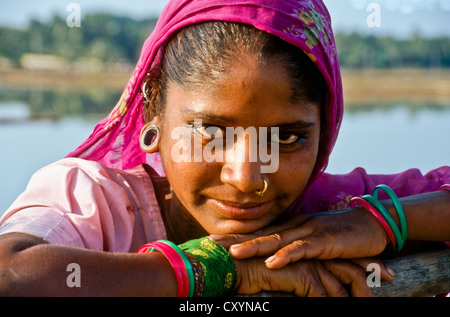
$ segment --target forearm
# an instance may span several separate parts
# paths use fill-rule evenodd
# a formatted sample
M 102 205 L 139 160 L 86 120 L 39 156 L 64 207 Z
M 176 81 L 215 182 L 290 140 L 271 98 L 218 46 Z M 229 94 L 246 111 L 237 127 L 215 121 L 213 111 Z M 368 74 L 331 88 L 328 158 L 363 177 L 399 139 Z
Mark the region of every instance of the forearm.
M 405 197 L 400 199 L 401 205 L 404 210 L 408 229 L 408 240 L 435 241 L 450 241 L 450 191 L 438 191 Z M 393 217 L 399 226 L 399 220 L 394 206 L 390 200 L 383 200 L 382 202 L 387 208 L 389 212 Z
M 122 254 L 80 249 L 40 243 L 38 239 L 27 235 L 20 235 L 25 239 L 19 240 L 15 234 L 13 239 L 0 239 L 0 295 L 25 296 L 175 296 L 177 291 L 176 280 L 172 267 L 162 254 L 158 253 L 144 254 Z M 71 287 L 67 282 L 71 271 L 66 270 L 71 262 L 79 265 L 79 272 L 80 286 Z

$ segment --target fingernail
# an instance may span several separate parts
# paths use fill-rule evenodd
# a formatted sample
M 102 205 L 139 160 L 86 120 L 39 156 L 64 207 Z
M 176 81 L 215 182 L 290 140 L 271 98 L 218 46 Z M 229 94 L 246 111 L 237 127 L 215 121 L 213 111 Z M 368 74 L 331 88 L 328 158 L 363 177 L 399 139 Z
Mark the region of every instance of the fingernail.
M 208 238 L 214 242 L 218 242 L 224 239 L 226 237 L 223 235 L 209 235 Z
M 395 277 L 395 273 L 390 267 L 386 267 L 386 269 L 389 275 L 393 277 Z
M 274 255 L 270 257 L 265 260 L 265 263 L 268 264 L 269 264 L 275 260 L 276 256 Z
M 239 246 L 240 248 L 242 244 L 235 244 L 230 246 L 230 251 L 231 249 L 235 250 L 239 248 Z

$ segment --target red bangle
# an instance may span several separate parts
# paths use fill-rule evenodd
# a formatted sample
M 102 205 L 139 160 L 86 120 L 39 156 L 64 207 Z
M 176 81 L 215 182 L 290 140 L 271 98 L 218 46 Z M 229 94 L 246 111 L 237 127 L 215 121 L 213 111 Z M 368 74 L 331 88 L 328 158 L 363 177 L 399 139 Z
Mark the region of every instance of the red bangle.
M 162 242 L 157 241 L 158 244 L 160 249 L 165 249 L 166 251 L 171 253 L 176 260 L 174 267 L 175 268 L 179 269 L 179 272 L 181 272 L 181 281 L 182 279 L 181 286 L 179 283 L 181 290 L 182 291 L 178 291 L 179 297 L 187 297 L 189 293 L 189 279 L 187 271 L 187 269 L 183 260 L 176 250 L 175 250 L 170 246 Z
M 178 288 L 177 293 L 177 297 L 187 297 L 189 294 L 189 279 L 186 267 L 180 255 L 174 250 L 169 246 L 161 242 L 156 241 L 156 242 L 147 243 L 142 246 L 136 253 L 143 253 L 152 252 L 152 249 L 155 249 L 161 252 L 169 261 L 175 273 Z
M 450 184 L 445 184 L 441 186 L 440 186 L 439 190 L 450 190 Z
M 383 216 L 379 213 L 377 209 L 368 202 L 362 198 L 360 197 L 353 197 L 350 201 L 350 205 L 353 209 L 357 203 L 358 204 L 359 204 L 372 214 L 377 220 L 386 232 L 390 239 L 393 248 L 396 248 L 397 244 L 397 241 L 393 232 L 391 228 L 388 223 Z

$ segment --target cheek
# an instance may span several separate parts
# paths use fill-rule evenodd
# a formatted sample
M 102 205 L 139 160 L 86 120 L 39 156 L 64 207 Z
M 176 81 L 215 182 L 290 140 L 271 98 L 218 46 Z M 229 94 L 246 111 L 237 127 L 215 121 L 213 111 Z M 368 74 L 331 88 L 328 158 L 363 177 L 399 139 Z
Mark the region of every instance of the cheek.
M 209 164 L 205 162 L 196 162 L 194 155 L 194 142 L 188 131 L 178 130 L 173 130 L 172 134 L 168 133 L 161 136 L 160 145 L 160 154 L 165 172 L 170 183 L 180 200 L 187 200 L 193 203 L 198 198 L 196 194 L 211 183 L 213 175 L 217 175 L 214 164 Z
M 300 157 L 280 158 L 280 167 L 278 171 L 274 176 L 276 184 L 282 193 L 279 193 L 285 196 L 290 198 L 287 199 L 292 200 L 298 197 L 303 191 L 311 176 L 314 165 L 315 160 L 309 159 L 309 158 L 305 160 L 304 156 Z
M 311 176 L 317 160 L 319 144 L 319 137 L 312 139 L 307 149 L 293 153 L 280 153 L 280 164 L 278 172 L 274 176 L 277 186 L 282 189 L 284 195 L 293 201 L 295 199 L 303 192 Z

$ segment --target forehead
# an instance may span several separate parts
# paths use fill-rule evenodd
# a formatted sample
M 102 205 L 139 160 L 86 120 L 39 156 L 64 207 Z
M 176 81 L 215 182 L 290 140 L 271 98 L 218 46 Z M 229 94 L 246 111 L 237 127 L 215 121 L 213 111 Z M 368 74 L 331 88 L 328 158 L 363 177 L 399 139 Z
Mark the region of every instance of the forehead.
M 195 114 L 213 118 L 221 118 L 231 125 L 250 126 L 273 126 L 288 120 L 316 120 L 320 110 L 318 105 L 302 101 L 293 102 L 291 98 L 292 91 L 289 77 L 281 63 L 271 62 L 262 64 L 253 59 L 244 57 L 235 61 L 221 79 L 214 83 L 206 82 L 201 88 L 191 89 L 183 88 L 174 83 L 169 83 L 167 97 L 166 114 L 173 115 L 180 115 L 186 118 Z

